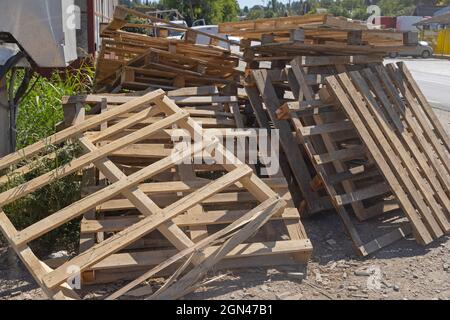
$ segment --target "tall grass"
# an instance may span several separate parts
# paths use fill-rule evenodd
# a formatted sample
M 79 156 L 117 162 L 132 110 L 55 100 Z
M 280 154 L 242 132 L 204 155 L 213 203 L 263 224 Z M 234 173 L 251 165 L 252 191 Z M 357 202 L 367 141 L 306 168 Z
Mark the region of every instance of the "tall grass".
M 31 144 L 54 133 L 57 124 L 63 120 L 63 111 L 61 105 L 62 97 L 66 95 L 73 95 L 90 92 L 93 85 L 94 69 L 84 62 L 79 69 L 69 69 L 63 72 L 59 71 L 55 71 L 49 79 L 43 78 L 38 78 L 36 83 L 32 85 L 30 93 L 22 100 L 19 111 L 17 127 L 18 132 L 17 137 L 17 145 L 19 149 Z
M 63 121 L 62 97 L 66 95 L 74 95 L 90 92 L 93 84 L 94 69 L 87 64 L 83 64 L 79 69 L 69 69 L 63 72 L 55 71 L 49 79 L 42 77 L 36 77 L 31 82 L 30 93 L 20 102 L 17 127 L 17 145 L 19 149 L 34 143 L 55 133 L 57 124 Z M 31 194 L 4 207 L 3 209 L 17 229 L 20 230 L 54 213 L 80 199 L 82 184 L 80 174 L 76 173 L 59 180 Z M 67 224 L 48 234 L 31 244 L 33 248 L 39 255 L 44 256 L 54 251 L 63 250 L 72 251 L 76 249 L 79 239 L 79 220 Z M 0 187 L 0 192 L 10 189 L 69 162 L 81 152 L 77 144 L 68 144 L 59 152 L 55 158 L 40 161 L 34 166 L 32 171 L 24 176 L 9 175 L 9 181 Z M 49 151 L 56 150 L 59 146 L 48 146 Z M 30 163 L 36 159 L 29 159 Z

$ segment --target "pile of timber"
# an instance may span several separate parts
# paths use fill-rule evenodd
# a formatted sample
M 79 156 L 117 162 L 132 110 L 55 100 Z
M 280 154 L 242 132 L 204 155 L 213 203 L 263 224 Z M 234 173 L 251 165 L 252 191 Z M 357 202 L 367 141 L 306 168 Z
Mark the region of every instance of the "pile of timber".
M 102 32 L 103 43 L 96 70 L 97 94 L 63 98 L 65 120 L 57 134 L 0 160 L 0 170 L 7 170 L 0 183 L 7 186 L 12 177 L 31 178 L 27 182 L 7 188 L 0 195 L 0 208 L 5 207 L 70 174 L 83 172 L 83 196 L 81 200 L 22 230 L 16 230 L 4 212 L 0 210 L 0 229 L 46 294 L 52 299 L 79 299 L 79 294 L 66 282 L 79 274 L 84 289 L 95 283 L 127 283 L 106 299 L 116 299 L 126 295 L 147 295 L 151 299 L 177 299 L 197 288 L 210 270 L 307 263 L 313 249 L 299 218 L 311 218 L 318 212 L 337 212 L 359 255 L 366 256 L 411 234 L 424 246 L 450 232 L 450 141 L 432 109 L 404 64 L 383 66 L 386 53 L 407 50 L 417 43 L 417 34 L 383 30 L 370 30 L 365 24 L 325 15 L 316 15 L 226 23 L 219 26 L 219 33 L 240 37 L 241 57 L 218 45 L 229 40 L 187 28 L 119 6 L 112 21 Z M 43 260 L 34 254 L 29 243 L 75 219 L 80 219 L 80 245 L 78 254 L 70 259 Z M 281 148 L 279 155 L 280 169 L 275 173 L 265 170 L 268 163 L 251 163 L 249 158 L 240 158 L 240 151 L 248 149 L 249 139 L 254 138 L 252 117 L 260 129 L 277 129 Z M 33 173 L 40 162 L 58 157 L 58 151 L 78 143 L 85 154 L 37 178 Z M 184 40 L 153 37 L 123 30 L 131 27 L 170 29 L 185 32 Z M 129 14 L 148 20 L 148 24 L 136 26 L 125 22 Z M 209 37 L 209 45 L 196 45 L 198 36 Z M 178 149 L 180 140 L 194 144 L 192 148 Z M 241 62 L 247 62 L 247 70 L 242 74 L 236 69 Z M 268 146 L 258 145 L 259 152 Z
M 154 37 L 139 33 L 126 31 L 130 26 L 126 20 L 127 16 L 132 15 L 148 19 L 148 24 L 139 25 L 145 27 L 162 27 L 157 24 L 158 19 L 124 7 L 118 6 L 115 11 L 113 20 L 101 31 L 102 44 L 96 67 L 96 83 L 97 91 L 110 92 L 124 90 L 144 90 L 148 88 L 170 90 L 179 88 L 212 85 L 239 85 L 241 73 L 236 70 L 239 64 L 239 57 L 231 53 L 226 47 L 229 43 L 228 39 L 217 36 L 208 35 L 207 39 L 210 43 L 202 45 L 197 44 L 198 37 L 206 37 L 202 32 L 191 29 L 186 29 L 184 39 L 172 39 L 165 37 Z M 165 25 L 171 23 L 166 21 Z M 221 43 L 226 45 L 219 46 Z
M 321 56 L 354 56 L 354 59 L 369 59 L 374 62 L 382 60 L 388 53 L 408 50 L 408 46 L 416 46 L 418 41 L 418 34 L 413 32 L 400 32 L 388 29 L 369 29 L 367 24 L 325 14 L 323 15 L 312 15 L 269 19 L 224 23 L 219 25 L 219 32 L 225 34 L 241 38 L 241 44 L 244 49 L 244 60 L 254 69 L 258 69 L 259 63 L 264 62 L 281 63 L 290 61 L 297 56 L 306 56 L 310 55 Z
M 429 244 L 450 231 L 450 172 L 449 139 L 426 99 L 404 64 L 383 66 L 383 64 L 340 56 L 299 56 L 289 62 L 288 67 L 252 70 L 247 80 L 246 89 L 260 126 L 268 128 L 274 126 L 280 130 L 280 141 L 293 175 L 297 182 L 309 212 L 313 213 L 323 210 L 331 205 L 339 215 L 359 255 L 366 256 L 412 233 L 420 244 Z
M 175 299 L 183 296 L 196 288 L 211 269 L 306 263 L 312 252 L 311 242 L 307 238 L 283 175 L 260 177 L 255 173 L 261 168 L 248 166 L 223 146 L 223 141 L 234 137 L 225 129 L 242 127 L 243 122 L 236 97 L 219 95 L 215 87 L 185 88 L 166 94 L 160 89 L 139 97 L 120 95 L 69 97 L 65 99 L 65 112 L 67 128 L 46 139 L 17 152 L 0 159 L 0 169 L 10 171 L 9 175 L 31 177 L 35 164 L 57 156 L 59 150 L 75 143 L 81 145 L 84 154 L 57 168 L 19 185 L 6 188 L 0 195 L 0 208 L 25 198 L 34 192 L 71 174 L 84 170 L 84 194 L 82 199 L 21 230 L 17 230 L 4 211 L 0 211 L 0 229 L 48 297 L 54 299 L 79 299 L 78 292 L 68 285 L 76 276 L 80 276 L 84 293 L 88 284 L 130 281 L 106 299 L 115 299 L 127 294 L 143 283 L 148 283 L 139 292 L 144 292 L 152 299 Z M 28 247 L 31 242 L 75 219 L 82 217 L 80 251 L 70 259 L 43 261 Z M 179 148 L 172 139 L 176 130 L 193 145 L 189 148 Z M 223 158 L 221 162 L 206 161 L 214 151 L 214 159 Z M 192 138 L 204 137 L 199 143 Z M 150 288 L 159 288 L 152 295 Z M 204 130 L 216 130 L 210 135 Z M 166 281 L 161 284 L 160 278 L 165 277 Z

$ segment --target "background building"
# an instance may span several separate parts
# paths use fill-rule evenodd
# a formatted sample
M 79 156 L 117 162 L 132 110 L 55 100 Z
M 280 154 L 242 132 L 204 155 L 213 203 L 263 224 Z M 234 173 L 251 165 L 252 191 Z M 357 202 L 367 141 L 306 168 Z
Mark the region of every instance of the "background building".
M 119 0 L 74 0 L 75 4 L 80 8 L 81 23 L 80 28 L 77 32 L 78 53 L 79 57 L 84 57 L 87 55 L 94 55 L 99 50 L 101 42 L 100 33 L 100 27 L 102 23 L 108 23 L 113 17 L 115 7 L 119 4 Z

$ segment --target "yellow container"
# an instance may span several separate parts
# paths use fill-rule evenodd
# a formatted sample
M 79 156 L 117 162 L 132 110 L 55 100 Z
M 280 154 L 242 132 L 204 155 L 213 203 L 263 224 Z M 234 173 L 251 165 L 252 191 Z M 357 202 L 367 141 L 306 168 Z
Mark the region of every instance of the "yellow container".
M 435 49 L 435 54 L 439 54 L 450 55 L 450 29 L 444 29 L 439 32 Z

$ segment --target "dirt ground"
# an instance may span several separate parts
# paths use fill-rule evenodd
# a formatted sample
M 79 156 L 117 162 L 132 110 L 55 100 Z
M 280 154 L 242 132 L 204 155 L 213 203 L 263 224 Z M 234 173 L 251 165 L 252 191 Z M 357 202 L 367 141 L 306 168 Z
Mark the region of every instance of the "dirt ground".
M 257 268 L 238 271 L 222 272 L 210 275 L 213 278 L 224 273 L 224 277 L 201 288 L 186 297 L 186 299 L 276 300 L 363 299 L 435 299 L 450 300 L 450 238 L 446 237 L 428 247 L 421 247 L 411 238 L 402 240 L 365 259 L 358 258 L 355 254 L 350 241 L 344 233 L 338 216 L 333 214 L 323 214 L 304 222 L 315 249 L 313 257 L 306 270 L 302 267 L 281 267 L 274 269 Z M 45 299 L 45 297 L 10 249 L 3 248 L 0 252 L 0 300 Z M 109 292 L 105 286 L 86 298 L 100 298 Z

